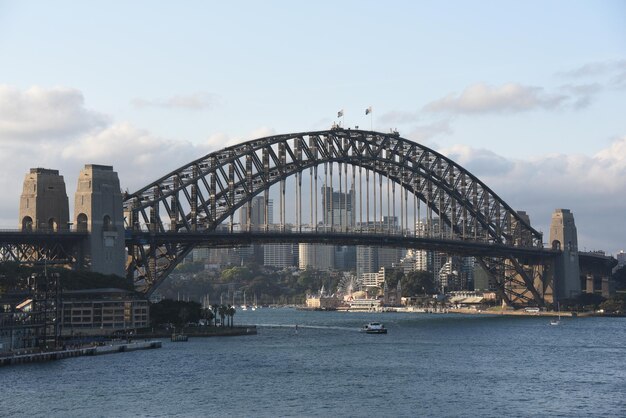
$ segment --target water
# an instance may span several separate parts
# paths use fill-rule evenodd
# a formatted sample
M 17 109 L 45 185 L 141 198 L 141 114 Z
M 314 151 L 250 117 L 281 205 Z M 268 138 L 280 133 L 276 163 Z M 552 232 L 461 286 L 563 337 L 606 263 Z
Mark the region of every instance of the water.
M 0 368 L 0 415 L 5 416 L 326 416 L 465 416 L 469 417 L 536 416 L 587 416 L 626 417 L 626 318 L 564 318 L 559 327 L 549 326 L 549 319 L 533 317 L 501 317 L 388 313 L 384 314 L 298 311 L 291 309 L 259 309 L 235 314 L 235 323 L 262 324 L 256 336 L 191 339 L 186 343 L 164 342 L 162 349 L 71 359 L 55 362 Z M 369 335 L 358 332 L 360 326 L 375 319 L 383 322 L 389 330 L 388 335 Z

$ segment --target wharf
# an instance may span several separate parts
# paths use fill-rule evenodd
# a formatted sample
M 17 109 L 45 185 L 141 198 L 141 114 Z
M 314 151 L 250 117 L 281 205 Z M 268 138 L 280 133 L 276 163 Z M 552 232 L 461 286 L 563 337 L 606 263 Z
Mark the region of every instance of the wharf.
M 58 360 L 74 357 L 99 355 L 140 350 L 149 349 L 161 348 L 163 342 L 159 341 L 138 341 L 136 342 L 115 343 L 70 349 L 52 351 L 36 352 L 30 352 L 3 357 L 0 357 L 0 366 Z
M 214 337 L 233 336 L 256 335 L 257 331 L 256 325 L 249 325 L 245 326 L 223 327 L 185 327 L 180 333 L 190 337 Z M 155 330 L 151 332 L 139 332 L 136 337 L 137 338 L 145 339 L 162 338 L 170 338 L 172 334 L 172 330 Z

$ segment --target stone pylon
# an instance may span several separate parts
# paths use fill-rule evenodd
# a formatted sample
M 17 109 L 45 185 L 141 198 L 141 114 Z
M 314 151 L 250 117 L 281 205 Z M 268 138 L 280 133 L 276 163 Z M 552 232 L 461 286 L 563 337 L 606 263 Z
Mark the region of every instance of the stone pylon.
M 95 165 L 91 164 L 85 166 L 79 175 L 74 208 L 74 223 L 78 231 L 86 231 L 90 233 L 85 250 L 86 261 L 91 271 L 125 277 L 125 237 L 122 198 L 118 176 L 111 166 Z
M 580 267 L 579 262 L 577 238 L 577 230 L 575 225 L 573 213 L 568 209 L 556 209 L 552 216 L 550 231 L 550 244 L 553 249 L 561 249 L 562 255 L 555 260 L 554 272 L 555 288 L 555 293 L 558 300 L 576 297 L 581 293 Z
M 20 198 L 19 221 L 19 229 L 26 231 L 60 231 L 69 229 L 69 213 L 68 198 L 64 180 L 57 170 L 38 168 L 31 168 L 29 173 L 25 177 L 23 185 L 23 191 Z

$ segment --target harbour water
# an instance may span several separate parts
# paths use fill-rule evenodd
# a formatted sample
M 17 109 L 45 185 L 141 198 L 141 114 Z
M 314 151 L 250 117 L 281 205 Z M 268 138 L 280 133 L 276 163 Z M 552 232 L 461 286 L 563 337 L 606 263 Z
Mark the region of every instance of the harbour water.
M 0 370 L 0 416 L 12 416 L 379 416 L 513 417 L 582 416 L 626 417 L 626 318 L 564 318 L 559 326 L 549 326 L 549 318 L 440 314 L 316 312 L 265 308 L 235 314 L 235 323 L 260 325 L 255 336 L 198 338 L 182 343 L 164 341 L 161 349 L 6 367 Z M 363 324 L 372 321 L 382 321 L 390 332 L 385 335 L 368 335 L 357 331 Z

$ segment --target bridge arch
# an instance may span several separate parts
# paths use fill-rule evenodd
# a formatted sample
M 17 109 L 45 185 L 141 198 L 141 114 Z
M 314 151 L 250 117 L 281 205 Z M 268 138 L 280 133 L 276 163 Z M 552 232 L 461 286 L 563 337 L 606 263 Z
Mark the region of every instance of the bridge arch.
M 279 135 L 256 139 L 216 151 L 175 170 L 137 191 L 124 197 L 124 205 L 127 227 L 135 231 L 149 229 L 152 233 L 214 231 L 230 218 L 230 228 L 234 213 L 262 193 L 266 198 L 272 185 L 280 185 L 281 207 L 282 211 L 286 179 L 295 177 L 296 184 L 302 184 L 303 176 L 308 171 L 312 191 L 313 175 L 317 183 L 319 167 L 331 168 L 331 188 L 333 183 L 332 167 L 338 167 L 340 188 L 342 169 L 347 192 L 348 174 L 354 187 L 357 170 L 359 174 L 359 188 L 363 183 L 361 172 L 378 178 L 381 194 L 383 176 L 393 185 L 395 206 L 395 186 L 399 185 L 401 205 L 410 195 L 414 204 L 424 205 L 426 211 L 439 219 L 439 224 L 447 226 L 449 238 L 489 244 L 542 248 L 542 235 L 477 177 L 450 159 L 429 148 L 401 137 L 396 133 L 387 134 L 360 130 L 332 129 L 332 130 Z M 129 273 L 143 278 L 153 284 L 162 279 L 194 246 L 187 244 L 165 244 L 157 248 L 144 246 L 135 248 Z M 407 229 L 411 230 L 406 209 L 401 216 Z M 302 204 L 296 203 L 296 212 L 302 213 Z M 301 218 L 295 222 L 301 226 L 304 222 Z M 374 227 L 379 222 L 375 212 Z M 384 213 L 381 205 L 379 214 Z

